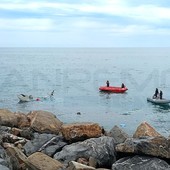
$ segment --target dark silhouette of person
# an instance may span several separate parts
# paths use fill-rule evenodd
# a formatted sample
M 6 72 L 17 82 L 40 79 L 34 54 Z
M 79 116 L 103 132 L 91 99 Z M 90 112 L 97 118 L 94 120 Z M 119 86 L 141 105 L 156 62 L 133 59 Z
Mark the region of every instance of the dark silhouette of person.
M 162 99 L 163 93 L 164 92 L 160 91 L 160 99 Z
M 156 88 L 155 93 L 153 96 L 153 98 L 157 98 L 159 94 L 158 88 Z
M 53 90 L 50 95 L 51 96 L 55 95 L 54 94 L 54 90 Z
M 109 86 L 109 81 L 107 79 L 106 84 L 108 88 Z
M 123 84 L 122 82 L 121 88 L 125 88 L 124 82 Z

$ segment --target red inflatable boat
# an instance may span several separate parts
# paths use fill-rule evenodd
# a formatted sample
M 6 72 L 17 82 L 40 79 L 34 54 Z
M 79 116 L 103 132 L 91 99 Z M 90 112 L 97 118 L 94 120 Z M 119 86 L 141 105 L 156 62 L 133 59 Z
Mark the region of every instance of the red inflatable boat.
M 98 89 L 101 91 L 111 92 L 116 93 L 123 93 L 127 91 L 128 90 L 125 86 L 124 88 L 111 86 L 107 87 L 108 86 L 102 86 Z

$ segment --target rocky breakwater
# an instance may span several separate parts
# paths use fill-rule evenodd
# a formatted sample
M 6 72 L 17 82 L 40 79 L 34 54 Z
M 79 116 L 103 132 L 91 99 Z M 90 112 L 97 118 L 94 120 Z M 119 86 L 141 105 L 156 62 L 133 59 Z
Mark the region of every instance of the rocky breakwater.
M 0 170 L 50 170 L 93 170 L 97 169 L 126 170 L 170 170 L 169 159 L 170 161 L 170 138 L 165 138 L 146 122 L 142 122 L 131 137 L 116 125 L 107 133 L 99 124 L 91 122 L 74 122 L 71 124 L 65 124 L 59 120 L 56 116 L 49 112 L 43 111 L 33 111 L 27 114 L 19 113 L 20 112 L 14 113 L 8 110 L 0 109 Z

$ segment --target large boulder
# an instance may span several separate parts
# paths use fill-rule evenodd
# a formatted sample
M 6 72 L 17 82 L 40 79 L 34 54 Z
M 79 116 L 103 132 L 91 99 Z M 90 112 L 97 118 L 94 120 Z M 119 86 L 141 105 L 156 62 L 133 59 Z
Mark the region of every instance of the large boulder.
M 159 157 L 166 158 L 170 159 L 170 140 L 163 137 L 142 137 L 144 138 L 135 139 L 131 138 L 127 139 L 124 143 L 118 144 L 116 147 L 116 151 L 119 152 L 126 153 L 143 154 Z
M 66 164 L 71 161 L 75 161 L 79 158 L 86 158 L 87 160 L 91 157 L 92 157 L 97 160 L 97 163 L 99 167 L 111 167 L 111 165 L 115 162 L 116 158 L 115 148 L 114 139 L 111 137 L 103 136 L 101 137 L 88 139 L 82 142 L 79 142 L 68 145 L 63 148 L 61 152 L 56 153 L 54 156 L 54 158 L 60 161 L 62 161 Z
M 36 152 L 46 143 L 52 138 L 56 136 L 57 135 L 51 134 L 44 134 L 34 133 L 34 139 L 33 139 L 29 141 L 24 145 L 24 149 L 27 156 L 28 156 L 34 153 L 35 152 Z
M 18 120 L 18 125 L 16 125 L 20 128 L 29 127 L 30 125 L 30 121 L 27 116 L 26 114 L 18 112 L 16 112 L 14 113 Z
M 9 168 L 13 170 L 16 169 L 16 170 L 20 169 L 24 169 L 25 167 L 25 163 L 27 159 L 27 157 L 23 154 L 21 150 L 15 147 L 10 146 L 10 148 L 9 146 L 6 150 L 6 159 L 8 163 Z
M 58 134 L 61 128 L 62 122 L 58 119 L 57 119 L 55 115 L 49 112 L 45 111 L 33 111 L 29 113 L 28 113 L 27 117 L 28 117 L 29 120 L 30 118 L 30 127 L 36 131 L 36 132 L 43 133 L 49 133 Z
M 64 166 L 58 161 L 40 152 L 37 152 L 33 154 L 28 157 L 27 162 L 28 163 L 26 163 L 29 170 L 58 170 Z
M 18 121 L 17 118 L 14 113 L 6 109 L 0 109 L 0 125 L 9 126 L 10 127 L 17 126 L 18 125 Z
M 157 132 L 153 127 L 146 122 L 144 122 L 140 124 L 137 128 L 133 136 L 133 138 L 137 138 L 145 136 L 155 137 L 162 136 L 162 135 Z
M 157 158 L 151 157 L 139 156 L 137 155 L 133 157 L 126 157 L 119 160 L 115 162 L 112 166 L 112 170 L 170 170 L 170 166 L 166 162 L 162 160 Z
M 89 138 L 93 138 L 100 137 L 102 133 L 102 128 L 96 123 L 87 122 L 89 123 L 82 122 L 84 123 L 63 124 L 61 130 L 62 134 L 66 140 L 71 141 L 77 141 L 84 140 Z
M 128 134 L 126 133 L 121 129 L 117 126 L 115 125 L 110 131 L 108 134 L 108 136 L 110 136 L 114 138 L 116 144 L 122 143 L 128 138 Z

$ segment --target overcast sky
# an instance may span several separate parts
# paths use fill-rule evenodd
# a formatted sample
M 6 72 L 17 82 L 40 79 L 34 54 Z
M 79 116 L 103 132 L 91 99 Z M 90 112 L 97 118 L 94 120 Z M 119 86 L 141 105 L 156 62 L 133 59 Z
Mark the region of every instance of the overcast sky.
M 141 0 L 143 1 L 135 0 L 0 0 L 0 47 L 170 47 L 170 0 Z

